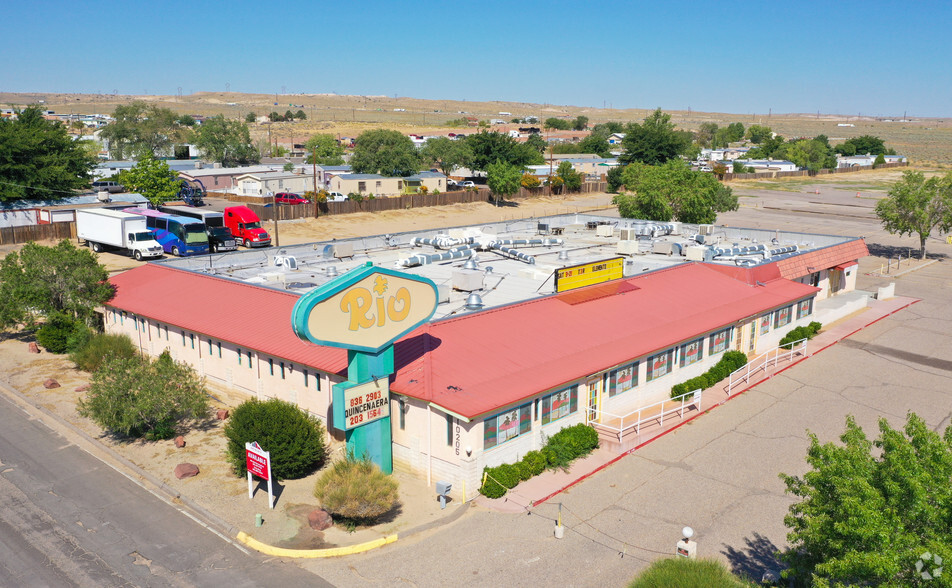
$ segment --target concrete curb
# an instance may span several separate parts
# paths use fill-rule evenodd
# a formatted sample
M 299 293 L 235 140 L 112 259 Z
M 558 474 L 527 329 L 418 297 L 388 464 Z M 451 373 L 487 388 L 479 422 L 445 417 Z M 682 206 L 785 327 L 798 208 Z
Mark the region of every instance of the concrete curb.
M 306 550 L 302 549 L 293 549 L 276 547 L 265 544 L 251 537 L 243 532 L 238 532 L 236 539 L 249 547 L 267 555 L 276 557 L 299 558 L 322 558 L 346 556 L 364 552 L 381 547 L 388 544 L 395 543 L 398 539 L 398 533 L 375 540 L 355 545 L 331 548 Z

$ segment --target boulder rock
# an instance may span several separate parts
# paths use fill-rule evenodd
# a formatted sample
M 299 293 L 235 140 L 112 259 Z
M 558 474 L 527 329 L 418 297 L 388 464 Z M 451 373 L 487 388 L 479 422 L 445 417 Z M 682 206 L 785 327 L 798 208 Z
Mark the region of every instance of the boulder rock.
M 89 390 L 90 389 L 90 385 L 91 384 L 87 383 L 80 386 L 75 389 L 76 392 L 84 392 Z
M 333 520 L 330 514 L 322 509 L 317 509 L 312 511 L 308 515 L 308 520 L 309 526 L 313 529 L 321 531 L 325 530 L 333 525 Z
M 177 479 L 181 479 L 191 477 L 198 475 L 200 470 L 197 465 L 189 463 L 182 463 L 175 466 L 174 473 Z
M 40 353 L 40 350 L 36 342 L 30 342 L 29 345 L 29 352 L 32 353 Z
M 229 411 L 226 409 L 221 409 L 217 410 L 216 415 L 217 420 L 224 420 L 228 418 L 229 416 Z
M 45 380 L 43 384 L 43 386 L 47 389 L 51 389 L 60 387 L 60 384 L 54 379 L 50 378 L 46 380 Z
M 184 436 L 179 436 L 175 437 L 174 442 L 174 443 L 177 448 L 181 448 L 185 447 L 186 443 Z

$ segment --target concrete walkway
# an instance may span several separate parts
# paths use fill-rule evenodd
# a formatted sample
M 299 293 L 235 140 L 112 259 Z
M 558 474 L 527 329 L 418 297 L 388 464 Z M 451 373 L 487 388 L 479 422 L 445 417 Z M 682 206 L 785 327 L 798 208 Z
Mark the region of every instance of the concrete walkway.
M 728 391 L 728 379 L 704 391 L 701 410 L 686 410 L 681 418 L 677 413 L 665 416 L 663 424 L 657 419 L 642 424 L 639 435 L 633 437 L 629 436 L 621 452 L 601 447 L 585 458 L 577 460 L 567 471 L 549 471 L 523 482 L 499 499 L 489 499 L 481 495 L 474 500 L 478 504 L 499 512 L 521 512 L 545 502 L 553 497 L 644 446 L 689 422 L 717 408 L 746 391 L 888 316 L 919 301 L 916 297 L 896 297 L 884 300 L 869 299 L 868 305 L 864 310 L 824 327 L 808 344 L 805 354 L 797 354 L 765 369 L 759 370 L 745 383 L 733 385 L 733 390 Z

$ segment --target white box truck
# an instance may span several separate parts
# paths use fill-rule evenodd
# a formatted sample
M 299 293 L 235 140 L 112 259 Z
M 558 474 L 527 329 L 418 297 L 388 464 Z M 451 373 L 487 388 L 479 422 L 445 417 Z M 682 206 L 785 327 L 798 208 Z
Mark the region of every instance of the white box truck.
M 140 215 L 102 208 L 92 208 L 76 210 L 76 219 L 77 237 L 82 240 L 96 253 L 108 248 L 121 250 L 131 253 L 136 260 L 147 258 L 159 257 L 163 256 L 163 248 L 155 239 L 153 233 L 146 227 L 146 218 Z

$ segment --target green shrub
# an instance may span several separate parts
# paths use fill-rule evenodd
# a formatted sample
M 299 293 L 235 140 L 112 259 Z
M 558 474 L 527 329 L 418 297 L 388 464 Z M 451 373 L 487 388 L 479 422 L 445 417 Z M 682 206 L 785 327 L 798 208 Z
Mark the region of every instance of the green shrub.
M 96 334 L 83 345 L 70 354 L 70 358 L 80 369 L 91 373 L 97 371 L 104 361 L 108 359 L 125 358 L 132 358 L 136 356 L 136 349 L 134 344 L 128 336 L 112 334 Z
M 786 349 L 791 349 L 794 343 L 803 339 L 811 339 L 819 332 L 822 327 L 821 323 L 815 321 L 806 326 L 796 327 L 787 333 L 780 341 L 780 347 Z
M 346 459 L 335 462 L 330 469 L 322 474 L 315 484 L 314 495 L 321 503 L 323 509 L 335 516 L 359 522 L 370 522 L 393 509 L 399 497 L 397 480 L 383 473 L 370 459 L 356 459 L 349 455 Z
M 741 367 L 747 364 L 748 359 L 746 354 L 740 351 L 732 350 L 728 350 L 720 360 L 729 366 L 729 371 L 732 372 Z
M 518 472 L 514 466 L 510 464 L 503 464 L 499 466 L 491 468 L 485 468 L 485 482 L 480 488 L 479 492 L 489 498 L 499 498 L 505 495 L 507 491 L 515 487 L 520 481 Z
M 326 456 L 325 435 L 324 427 L 320 420 L 291 403 L 278 399 L 261 400 L 251 399 L 241 404 L 234 410 L 223 431 L 228 439 L 227 454 L 237 476 L 244 476 L 246 472 L 245 443 L 256 442 L 266 451 L 270 452 L 272 473 L 276 479 L 295 479 L 308 475 L 322 465 Z
M 580 422 L 579 424 L 563 428 L 548 439 L 547 446 L 554 447 L 565 447 L 569 456 L 569 461 L 573 460 L 578 457 L 589 454 L 592 450 L 598 447 L 598 435 L 594 428 Z
M 533 475 L 529 466 L 525 461 L 521 460 L 512 465 L 514 466 L 521 482 L 530 479 Z
M 51 353 L 61 354 L 69 351 L 69 339 L 78 329 L 86 327 L 71 317 L 61 313 L 51 313 L 47 318 L 45 323 L 37 330 L 36 335 L 37 342 Z
M 88 326 L 80 322 L 77 322 L 76 327 L 67 339 L 67 349 L 71 354 L 83 348 L 92 338 L 96 334 Z
M 810 323 L 809 322 L 808 328 L 815 334 L 816 334 L 821 330 L 822 326 L 821 322 L 814 321 Z
M 155 361 L 138 357 L 107 359 L 93 375 L 87 396 L 78 403 L 79 415 L 90 418 L 106 430 L 116 434 L 153 439 L 171 438 L 182 421 L 204 419 L 208 412 L 208 399 L 203 382 L 190 366 L 183 363 Z
M 745 582 L 732 574 L 723 563 L 712 559 L 690 559 L 678 557 L 657 559 L 634 579 L 627 587 L 632 588 L 672 588 L 683 587 L 726 588 L 741 588 L 754 585 Z
M 539 451 L 534 450 L 530 451 L 523 457 L 522 462 L 527 465 L 532 476 L 541 474 L 545 469 L 547 465 L 546 457 Z
M 674 398 L 699 389 L 704 390 L 727 378 L 734 371 L 747 364 L 747 356 L 742 351 L 730 350 L 724 353 L 720 360 L 705 373 L 673 386 L 669 397 Z

